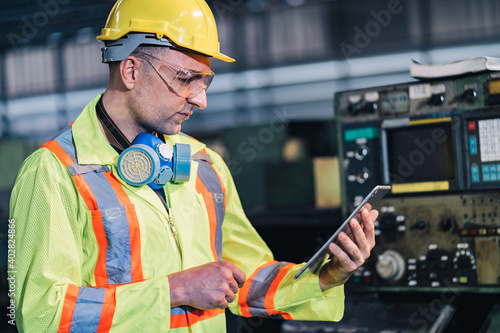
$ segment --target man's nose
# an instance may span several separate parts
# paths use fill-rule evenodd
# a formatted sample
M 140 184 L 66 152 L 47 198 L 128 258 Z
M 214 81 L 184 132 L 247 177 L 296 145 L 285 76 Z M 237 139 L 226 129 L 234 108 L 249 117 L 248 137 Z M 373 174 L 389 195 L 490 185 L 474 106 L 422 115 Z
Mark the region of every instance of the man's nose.
M 187 98 L 187 99 L 189 103 L 194 105 L 198 108 L 201 109 L 205 109 L 207 106 L 207 100 L 206 91 L 204 88 L 200 93 L 192 97 Z

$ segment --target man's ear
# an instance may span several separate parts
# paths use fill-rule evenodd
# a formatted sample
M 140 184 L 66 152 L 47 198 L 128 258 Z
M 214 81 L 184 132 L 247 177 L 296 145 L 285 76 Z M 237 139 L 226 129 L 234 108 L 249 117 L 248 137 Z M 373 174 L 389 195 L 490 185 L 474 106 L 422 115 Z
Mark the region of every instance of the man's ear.
M 138 67 L 140 67 L 140 63 L 137 58 L 133 57 L 134 56 L 130 56 L 120 62 L 120 66 L 119 68 L 121 79 L 126 88 L 130 90 L 134 88 L 137 81 Z

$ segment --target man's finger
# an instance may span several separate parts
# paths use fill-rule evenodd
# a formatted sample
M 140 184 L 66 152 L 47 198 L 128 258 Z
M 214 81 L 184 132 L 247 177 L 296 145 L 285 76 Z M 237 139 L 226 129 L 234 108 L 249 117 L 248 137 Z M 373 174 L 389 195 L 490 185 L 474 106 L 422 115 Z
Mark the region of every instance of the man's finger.
M 226 298 L 227 303 L 229 303 L 233 302 L 235 298 L 235 294 L 233 293 L 229 293 L 231 294 L 226 294 L 225 300 Z M 227 306 L 226 307 L 227 309 Z
M 367 240 L 367 237 L 364 230 L 363 229 L 360 225 L 355 224 L 352 226 L 353 234 L 353 239 L 360 252 L 362 257 L 357 260 L 353 260 L 359 262 L 364 262 L 365 259 L 369 256 L 371 248 L 370 249 L 370 244 L 371 242 Z M 369 219 L 367 222 L 366 220 L 366 216 L 364 216 L 364 223 L 369 224 Z M 368 214 L 368 217 L 369 216 L 368 212 L 364 211 L 362 215 Z
M 228 303 L 229 303 L 226 298 L 225 302 L 220 302 L 216 308 L 223 309 L 229 308 L 228 307 Z M 226 297 L 227 299 L 227 296 Z
M 348 245 L 342 244 L 344 243 L 338 244 L 333 244 L 335 243 L 330 244 L 329 249 L 333 256 L 334 255 L 340 264 L 340 265 L 345 272 L 351 272 L 355 270 L 358 266 L 355 262 L 356 256 L 348 253 L 351 248 L 352 251 L 352 245 L 354 245 L 351 240 L 346 237 L 341 237 L 343 241 L 347 241 Z
M 236 281 L 233 281 L 229 283 L 229 287 L 232 293 L 236 294 L 239 290 L 240 287 Z
M 233 270 L 233 276 L 235 280 L 240 288 L 242 287 L 246 279 L 246 277 L 245 273 L 241 270 L 239 268 L 235 267 Z
M 363 222 L 363 224 L 364 228 L 363 228 L 368 244 L 371 250 L 375 245 L 375 232 L 374 221 L 377 219 L 378 215 L 378 211 L 374 210 L 372 210 L 365 219 L 367 220 Z

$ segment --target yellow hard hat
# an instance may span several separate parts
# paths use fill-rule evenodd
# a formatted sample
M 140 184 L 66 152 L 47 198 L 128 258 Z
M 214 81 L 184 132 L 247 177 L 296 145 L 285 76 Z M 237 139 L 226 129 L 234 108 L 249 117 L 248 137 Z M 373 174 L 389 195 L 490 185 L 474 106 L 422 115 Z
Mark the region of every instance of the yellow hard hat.
M 221 53 L 215 20 L 210 8 L 204 0 L 119 0 L 115 4 L 110 13 L 105 26 L 97 40 L 105 42 L 106 46 L 103 50 L 103 62 L 117 61 L 125 59 L 138 45 L 160 45 L 190 50 L 228 62 L 233 62 L 233 59 Z

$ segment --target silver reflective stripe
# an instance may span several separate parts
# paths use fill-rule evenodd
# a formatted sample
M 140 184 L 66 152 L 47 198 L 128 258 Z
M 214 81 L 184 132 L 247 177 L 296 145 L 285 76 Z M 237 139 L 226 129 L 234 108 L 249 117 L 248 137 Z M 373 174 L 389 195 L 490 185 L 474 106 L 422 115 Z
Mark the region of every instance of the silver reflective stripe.
M 121 284 L 133 282 L 132 273 L 131 244 L 130 245 L 131 238 L 128 217 L 126 213 L 126 207 L 121 205 L 119 198 L 113 187 L 106 177 L 103 172 L 109 171 L 109 167 L 102 165 L 81 165 L 77 164 L 76 151 L 73 141 L 72 130 L 71 126 L 67 126 L 55 140 L 61 147 L 72 159 L 75 164 L 68 166 L 69 171 L 74 175 L 81 175 L 95 198 L 98 208 L 102 213 L 102 220 L 107 242 L 107 248 L 102 250 L 106 250 L 106 264 L 107 284 Z
M 249 308 L 249 312 L 254 316 L 263 316 L 268 317 L 272 316 L 270 315 L 265 308 L 265 297 L 269 290 L 271 285 L 277 276 L 279 272 L 282 268 L 291 263 L 287 262 L 279 262 L 272 265 L 262 268 L 255 276 L 252 280 L 246 302 Z
M 217 255 L 219 261 L 222 257 L 222 225 L 225 215 L 225 194 L 222 189 L 222 185 L 217 173 L 211 164 L 204 161 L 198 161 L 198 176 L 207 190 L 207 191 L 211 193 L 216 215 L 216 219 L 217 225 L 215 239 L 215 248 Z
M 91 172 L 105 172 L 110 171 L 108 167 L 105 165 L 83 165 L 75 164 L 67 167 L 72 175 L 73 176 L 81 174 L 85 174 Z
M 207 162 L 211 164 L 213 164 L 213 163 L 209 155 L 205 153 L 201 152 L 196 152 L 198 153 L 193 154 L 191 158 L 193 160 L 201 160 Z
M 105 288 L 98 288 L 80 287 L 76 301 L 71 323 L 70 333 L 86 332 L 97 332 L 99 328 L 99 323 L 101 316 L 105 295 Z

